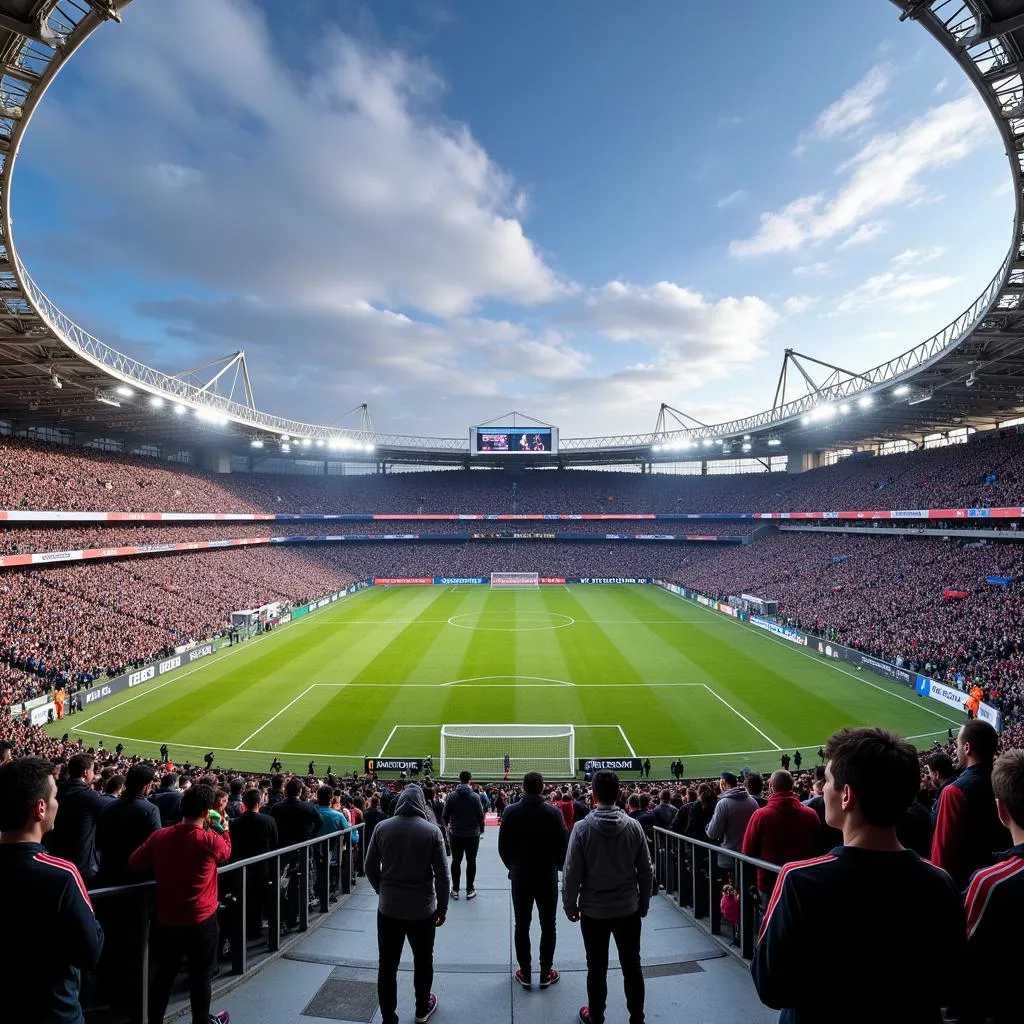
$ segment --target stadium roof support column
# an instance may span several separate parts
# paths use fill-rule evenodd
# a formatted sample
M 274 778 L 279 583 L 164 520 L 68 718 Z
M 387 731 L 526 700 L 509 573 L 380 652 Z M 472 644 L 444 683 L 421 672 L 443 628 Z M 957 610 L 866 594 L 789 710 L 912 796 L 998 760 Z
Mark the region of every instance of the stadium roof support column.
M 200 453 L 200 463 L 203 469 L 209 472 L 228 475 L 231 471 L 231 452 L 212 449 L 203 449 Z

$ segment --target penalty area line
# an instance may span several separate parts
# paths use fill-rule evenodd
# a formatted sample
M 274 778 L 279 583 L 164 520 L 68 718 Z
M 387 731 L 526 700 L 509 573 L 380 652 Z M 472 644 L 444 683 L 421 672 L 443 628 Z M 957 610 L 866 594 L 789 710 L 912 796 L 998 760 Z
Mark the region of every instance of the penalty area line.
M 311 684 L 253 732 L 242 741 L 234 750 L 241 751 L 249 741 L 261 732 L 314 688 L 316 684 Z
M 770 743 L 775 750 L 782 750 L 782 748 L 768 735 L 717 693 L 714 689 L 706 684 L 703 684 L 704 688 L 749 726 L 761 735 L 764 739 Z

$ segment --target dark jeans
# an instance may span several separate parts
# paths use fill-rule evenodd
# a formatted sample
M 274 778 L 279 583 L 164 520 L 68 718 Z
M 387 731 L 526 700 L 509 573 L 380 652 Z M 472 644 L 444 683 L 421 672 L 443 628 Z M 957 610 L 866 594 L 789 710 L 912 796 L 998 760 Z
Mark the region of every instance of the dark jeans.
M 531 981 L 532 961 L 530 930 L 534 904 L 536 904 L 541 931 L 539 956 L 540 976 L 543 981 L 548 975 L 552 966 L 556 942 L 556 916 L 558 897 L 557 876 L 553 875 L 548 879 L 513 879 L 511 883 L 511 893 L 515 919 L 514 941 L 516 955 L 519 967 L 525 980 Z
M 623 976 L 623 984 L 630 1024 L 643 1024 L 645 991 L 640 954 L 641 918 L 637 912 L 629 916 L 603 919 L 581 915 L 580 922 L 588 969 L 587 980 L 588 1005 L 592 1024 L 604 1024 L 607 998 L 607 979 L 610 939 L 614 937 Z
M 433 951 L 436 928 L 433 915 L 423 920 L 401 920 L 377 912 L 377 928 L 379 963 L 377 984 L 379 1004 L 382 1016 L 382 1024 L 398 1024 L 397 1005 L 397 976 L 404 942 L 407 937 L 413 954 L 414 968 L 415 1015 L 422 1016 L 427 1011 L 433 978 Z
M 458 891 L 460 887 L 462 858 L 464 853 L 466 860 L 466 890 L 473 890 L 476 872 L 476 863 L 480 840 L 480 836 L 470 837 L 461 837 L 452 835 L 451 840 L 452 863 L 451 865 L 452 889 Z
M 162 1024 L 172 989 L 183 955 L 186 959 L 193 1024 L 208 1024 L 210 1012 L 212 978 L 216 967 L 219 932 L 217 915 L 213 914 L 203 922 L 189 927 L 171 928 L 154 923 L 151 935 L 154 948 L 153 976 L 149 992 L 149 1024 Z

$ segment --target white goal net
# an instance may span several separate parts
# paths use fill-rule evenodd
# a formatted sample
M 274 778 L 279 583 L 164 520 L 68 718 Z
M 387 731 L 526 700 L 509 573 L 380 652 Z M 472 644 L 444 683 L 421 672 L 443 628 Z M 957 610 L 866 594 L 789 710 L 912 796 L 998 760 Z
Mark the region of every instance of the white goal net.
M 454 776 L 464 770 L 486 777 L 504 777 L 506 770 L 506 757 L 509 778 L 521 777 L 527 771 L 534 770 L 550 776 L 567 778 L 575 775 L 575 734 L 573 725 L 549 724 L 444 724 L 441 729 L 440 772 L 442 777 Z
M 492 589 L 499 588 L 520 588 L 539 589 L 539 574 L 526 572 L 496 572 L 490 574 L 490 585 Z

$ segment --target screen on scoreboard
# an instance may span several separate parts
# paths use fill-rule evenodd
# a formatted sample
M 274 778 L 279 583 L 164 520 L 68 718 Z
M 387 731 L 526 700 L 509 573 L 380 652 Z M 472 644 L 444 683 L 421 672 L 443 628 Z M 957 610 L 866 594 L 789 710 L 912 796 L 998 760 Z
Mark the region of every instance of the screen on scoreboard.
M 525 455 L 550 454 L 557 451 L 557 430 L 549 426 L 520 427 L 486 426 L 473 428 L 471 437 L 473 454 L 494 454 Z

